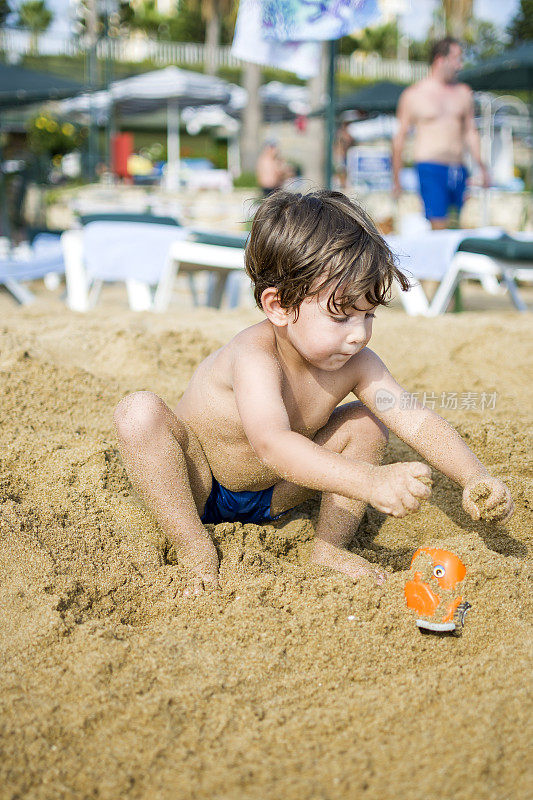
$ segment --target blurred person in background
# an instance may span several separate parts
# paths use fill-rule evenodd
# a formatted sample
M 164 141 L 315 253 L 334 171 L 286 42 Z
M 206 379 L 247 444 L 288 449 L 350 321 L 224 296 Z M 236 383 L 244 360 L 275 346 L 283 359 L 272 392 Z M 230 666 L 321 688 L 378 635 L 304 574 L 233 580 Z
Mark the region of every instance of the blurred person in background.
M 335 174 L 338 182 L 339 188 L 344 189 L 347 184 L 347 155 L 349 148 L 355 144 L 355 142 L 349 131 L 349 125 L 357 118 L 357 114 L 351 110 L 343 114 L 341 118 L 341 123 L 336 132 L 333 147 L 333 159 Z
M 399 174 L 402 166 L 402 155 L 406 137 L 410 129 L 414 128 L 414 159 L 416 163 L 425 214 L 433 229 L 443 229 L 449 226 L 448 216 L 451 207 L 455 207 L 459 213 L 463 204 L 467 175 L 464 158 L 467 149 L 480 170 L 483 186 L 488 187 L 490 183 L 488 171 L 481 159 L 480 139 L 474 123 L 473 91 L 465 84 L 457 82 L 457 76 L 462 66 L 462 49 L 460 43 L 450 36 L 433 43 L 430 60 L 430 75 L 403 91 L 397 109 L 398 129 L 394 138 L 392 150 L 394 193 L 397 198 L 401 194 Z
M 283 160 L 276 141 L 270 140 L 264 144 L 257 161 L 256 168 L 256 176 L 258 184 L 262 192 L 263 197 L 266 197 L 282 187 L 285 181 L 294 175 L 294 170 Z

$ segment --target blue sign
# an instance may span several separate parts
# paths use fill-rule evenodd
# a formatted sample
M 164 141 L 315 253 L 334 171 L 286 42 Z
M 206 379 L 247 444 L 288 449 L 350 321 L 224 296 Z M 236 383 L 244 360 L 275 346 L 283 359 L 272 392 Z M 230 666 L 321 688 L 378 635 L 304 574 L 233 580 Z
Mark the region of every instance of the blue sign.
M 354 146 L 348 149 L 347 156 L 347 174 L 348 182 L 354 186 L 363 186 L 370 190 L 390 190 L 392 185 L 392 159 L 389 151 L 380 148 Z

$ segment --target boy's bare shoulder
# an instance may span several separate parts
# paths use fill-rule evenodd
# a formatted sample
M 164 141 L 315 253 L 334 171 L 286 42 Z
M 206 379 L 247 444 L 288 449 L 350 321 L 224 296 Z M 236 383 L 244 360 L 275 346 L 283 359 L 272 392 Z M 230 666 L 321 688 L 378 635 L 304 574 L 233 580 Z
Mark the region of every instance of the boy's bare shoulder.
M 269 354 L 274 355 L 276 351 L 276 343 L 274 334 L 271 325 L 265 320 L 241 331 L 228 343 L 227 347 L 237 355 L 257 353 Z
M 356 386 L 362 381 L 375 376 L 377 372 L 381 372 L 386 368 L 382 361 L 374 351 L 367 347 L 365 347 L 350 360 L 349 365 L 352 379 L 354 380 L 354 386 Z

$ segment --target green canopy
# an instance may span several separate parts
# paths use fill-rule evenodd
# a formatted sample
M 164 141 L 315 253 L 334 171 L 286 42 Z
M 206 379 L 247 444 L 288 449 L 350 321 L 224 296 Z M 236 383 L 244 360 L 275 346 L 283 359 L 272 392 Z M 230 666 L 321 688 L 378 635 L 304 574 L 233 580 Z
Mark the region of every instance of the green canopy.
M 339 97 L 336 105 L 337 111 L 354 110 L 381 113 L 395 113 L 399 98 L 406 86 L 402 84 L 387 81 L 383 81 L 366 87 L 354 93 Z
M 45 72 L 39 72 L 12 65 L 0 64 L 0 108 L 7 108 L 69 97 L 77 94 L 83 90 L 83 86 L 77 82 Z
M 460 80 L 470 85 L 476 91 L 506 91 L 533 90 L 533 41 L 528 41 L 507 51 L 496 57 L 483 61 L 472 67 L 461 71 L 458 76 Z

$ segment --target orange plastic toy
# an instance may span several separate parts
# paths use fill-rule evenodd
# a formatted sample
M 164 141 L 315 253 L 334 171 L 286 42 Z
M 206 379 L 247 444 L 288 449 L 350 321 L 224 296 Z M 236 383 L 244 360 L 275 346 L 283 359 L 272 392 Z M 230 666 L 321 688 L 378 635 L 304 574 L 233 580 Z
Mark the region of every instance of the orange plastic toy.
M 464 623 L 465 614 L 471 606 L 461 595 L 461 584 L 466 574 L 466 568 L 462 561 L 453 553 L 437 548 L 421 547 L 412 556 L 410 580 L 405 584 L 405 595 L 408 607 L 416 613 L 416 622 L 419 628 L 437 632 L 452 632 L 460 636 Z

